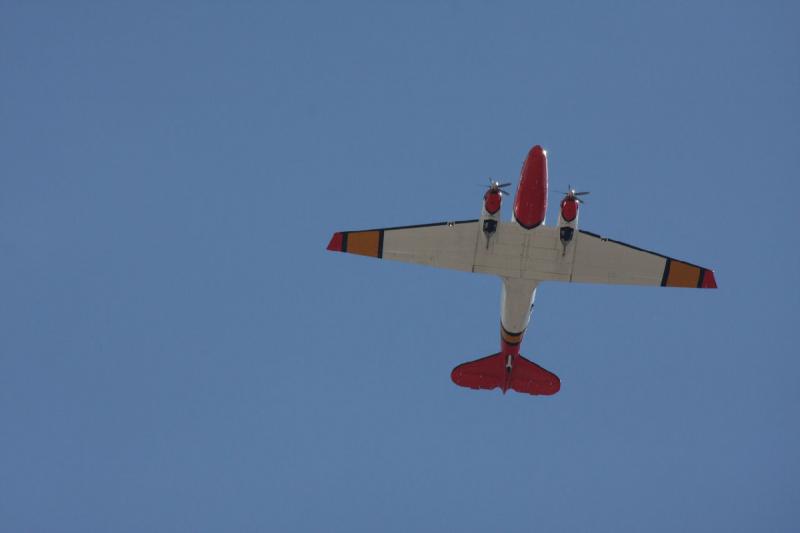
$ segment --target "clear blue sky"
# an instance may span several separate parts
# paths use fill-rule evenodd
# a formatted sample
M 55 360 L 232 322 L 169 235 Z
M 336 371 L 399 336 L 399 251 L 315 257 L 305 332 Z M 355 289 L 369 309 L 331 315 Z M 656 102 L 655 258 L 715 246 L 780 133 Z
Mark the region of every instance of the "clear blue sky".
M 792 531 L 800 521 L 800 472 L 797 207 L 800 152 L 800 18 L 796 2 L 469 3 L 384 3 L 51 3 L 5 2 L 0 9 L 0 530 L 11 532 L 511 531 Z M 324 250 L 332 231 L 478 217 L 486 176 L 516 181 L 524 154 L 535 143 L 549 149 L 551 187 L 591 189 L 580 227 L 717 269 L 718 291 L 543 284 L 522 353 L 561 376 L 562 392 L 548 399 L 459 389 L 448 378 L 453 365 L 498 351 L 499 280 L 331 253 Z

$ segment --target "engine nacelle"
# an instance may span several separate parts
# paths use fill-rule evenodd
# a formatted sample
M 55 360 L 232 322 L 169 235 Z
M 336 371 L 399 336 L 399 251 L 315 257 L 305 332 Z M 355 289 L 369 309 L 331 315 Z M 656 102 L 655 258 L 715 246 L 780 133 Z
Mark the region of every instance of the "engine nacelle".
M 560 212 L 559 225 L 569 224 L 576 221 L 577 219 L 579 207 L 579 200 L 573 196 L 567 195 L 562 201 L 560 205 Z
M 484 195 L 483 216 L 498 216 L 499 214 L 502 202 L 502 196 L 499 189 L 489 188 Z
M 486 239 L 486 246 L 489 247 L 489 241 L 496 231 L 502 203 L 502 195 L 500 190 L 496 187 L 492 186 L 485 192 L 481 220 L 481 226 Z
M 573 241 L 578 224 L 578 215 L 580 202 L 573 194 L 567 194 L 561 202 L 559 216 L 559 228 L 560 238 L 565 254 L 568 244 Z

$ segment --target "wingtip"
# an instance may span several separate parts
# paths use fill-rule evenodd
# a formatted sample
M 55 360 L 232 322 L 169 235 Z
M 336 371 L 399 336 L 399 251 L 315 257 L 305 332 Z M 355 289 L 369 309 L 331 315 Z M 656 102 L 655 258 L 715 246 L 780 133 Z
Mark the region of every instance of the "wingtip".
M 701 288 L 718 289 L 717 284 L 715 279 L 714 270 L 705 270 L 703 276 L 702 281 L 700 286 Z
M 333 234 L 333 235 L 328 244 L 326 249 L 329 251 L 334 251 L 341 252 L 343 248 L 343 232 L 337 232 Z

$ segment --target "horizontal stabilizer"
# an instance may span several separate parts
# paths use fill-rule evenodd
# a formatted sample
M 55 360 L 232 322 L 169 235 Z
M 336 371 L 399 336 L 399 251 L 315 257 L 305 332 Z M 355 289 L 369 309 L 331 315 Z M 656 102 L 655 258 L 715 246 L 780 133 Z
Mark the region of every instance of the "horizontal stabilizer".
M 556 375 L 521 356 L 516 356 L 510 371 L 507 366 L 507 356 L 501 352 L 480 359 L 462 364 L 454 368 L 451 374 L 452 381 L 460 386 L 476 389 L 488 389 L 501 388 L 504 392 L 509 388 L 519 392 L 534 395 L 552 395 L 560 391 L 560 380 Z

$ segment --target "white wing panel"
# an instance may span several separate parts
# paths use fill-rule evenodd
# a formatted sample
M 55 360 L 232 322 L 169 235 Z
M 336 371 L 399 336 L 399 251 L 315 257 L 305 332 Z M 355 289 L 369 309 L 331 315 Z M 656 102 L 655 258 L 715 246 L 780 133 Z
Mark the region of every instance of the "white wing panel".
M 472 271 L 476 244 L 479 234 L 478 221 L 466 221 L 395 229 L 389 228 L 383 230 L 382 258 L 465 271 Z
M 664 275 L 667 257 L 646 251 L 584 232 L 576 232 L 575 251 L 571 281 L 576 282 L 643 285 L 660 286 Z
M 478 245 L 476 250 L 474 272 L 493 274 L 513 278 L 519 278 L 521 274 L 521 255 L 525 245 L 527 237 L 524 230 L 517 224 L 508 222 L 499 222 L 495 233 L 488 239 L 481 231 Z
M 526 279 L 568 281 L 571 269 L 571 254 L 565 255 L 559 236 L 558 228 L 550 227 L 540 227 L 530 231 L 524 252 L 523 275 Z

